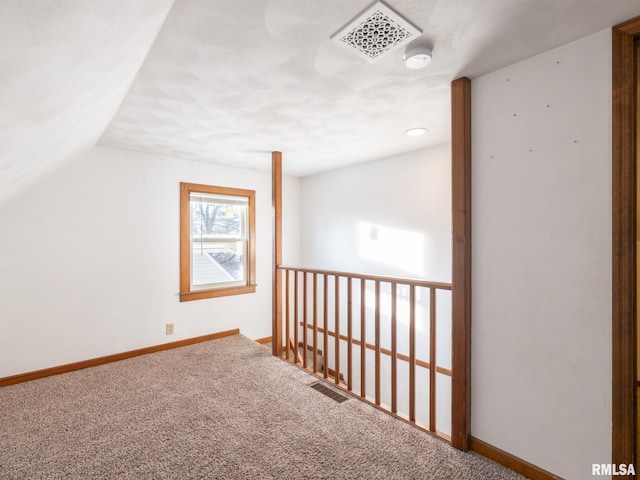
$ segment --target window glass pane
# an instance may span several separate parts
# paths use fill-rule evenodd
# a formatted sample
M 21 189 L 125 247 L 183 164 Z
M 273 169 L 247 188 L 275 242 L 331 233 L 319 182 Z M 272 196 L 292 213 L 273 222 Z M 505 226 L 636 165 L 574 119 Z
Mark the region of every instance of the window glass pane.
M 247 199 L 236 197 L 229 197 L 209 195 L 199 193 L 190 195 L 192 263 L 192 288 L 198 289 L 246 283 L 246 239 Z

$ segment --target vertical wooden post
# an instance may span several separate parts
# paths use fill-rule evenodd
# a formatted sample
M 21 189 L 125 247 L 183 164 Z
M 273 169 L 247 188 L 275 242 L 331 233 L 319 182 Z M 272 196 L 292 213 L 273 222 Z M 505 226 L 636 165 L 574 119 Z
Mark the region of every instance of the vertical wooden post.
M 612 231 L 612 442 L 612 464 L 635 464 L 638 470 L 637 446 L 636 379 L 637 331 L 637 280 L 636 276 L 637 260 L 636 244 L 637 236 L 637 196 L 638 88 L 638 78 L 640 74 L 640 48 L 637 43 L 640 38 L 640 16 L 612 28 L 612 91 L 613 95 L 612 106 Z
M 282 279 L 278 267 L 282 262 L 282 153 L 275 150 L 272 154 L 272 184 L 273 250 L 272 294 L 272 351 L 273 355 L 280 356 L 282 352 L 283 339 L 282 338 Z
M 454 447 L 464 451 L 468 451 L 470 430 L 471 348 L 471 192 L 471 82 L 466 76 L 453 81 L 451 85 L 452 143 L 452 227 L 453 231 L 452 306 L 452 425 L 451 443 Z

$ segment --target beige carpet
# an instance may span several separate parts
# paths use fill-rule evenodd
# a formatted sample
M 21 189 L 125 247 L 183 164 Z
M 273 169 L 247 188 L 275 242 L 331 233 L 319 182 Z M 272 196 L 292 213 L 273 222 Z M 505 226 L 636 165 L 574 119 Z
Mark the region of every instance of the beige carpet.
M 11 479 L 437 479 L 522 479 L 519 475 L 473 453 L 463 453 L 353 398 L 340 404 L 309 387 L 315 377 L 270 355 L 269 350 L 241 335 L 216 340 L 0 389 L 2 416 L 0 427 L 0 479 Z

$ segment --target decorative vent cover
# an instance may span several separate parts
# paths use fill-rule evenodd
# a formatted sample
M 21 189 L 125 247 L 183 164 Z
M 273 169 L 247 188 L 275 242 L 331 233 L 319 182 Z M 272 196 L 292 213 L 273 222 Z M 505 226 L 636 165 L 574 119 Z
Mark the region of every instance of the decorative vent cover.
M 354 53 L 370 62 L 375 62 L 391 51 L 408 43 L 423 32 L 411 24 L 382 2 L 377 1 L 332 36 L 332 40 L 344 46 Z

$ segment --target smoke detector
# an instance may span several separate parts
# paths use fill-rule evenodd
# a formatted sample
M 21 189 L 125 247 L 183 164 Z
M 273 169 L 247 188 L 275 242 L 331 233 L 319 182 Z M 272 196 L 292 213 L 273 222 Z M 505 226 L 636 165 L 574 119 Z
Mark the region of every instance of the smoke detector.
M 410 69 L 420 69 L 426 67 L 431 63 L 433 51 L 433 47 L 429 45 L 419 45 L 421 46 L 408 47 L 404 56 L 405 65 Z
M 332 41 L 336 42 L 360 57 L 372 63 L 382 58 L 392 51 L 407 44 L 421 34 L 421 30 L 413 25 L 381 1 L 377 1 L 350 21 L 341 29 L 330 37 Z

